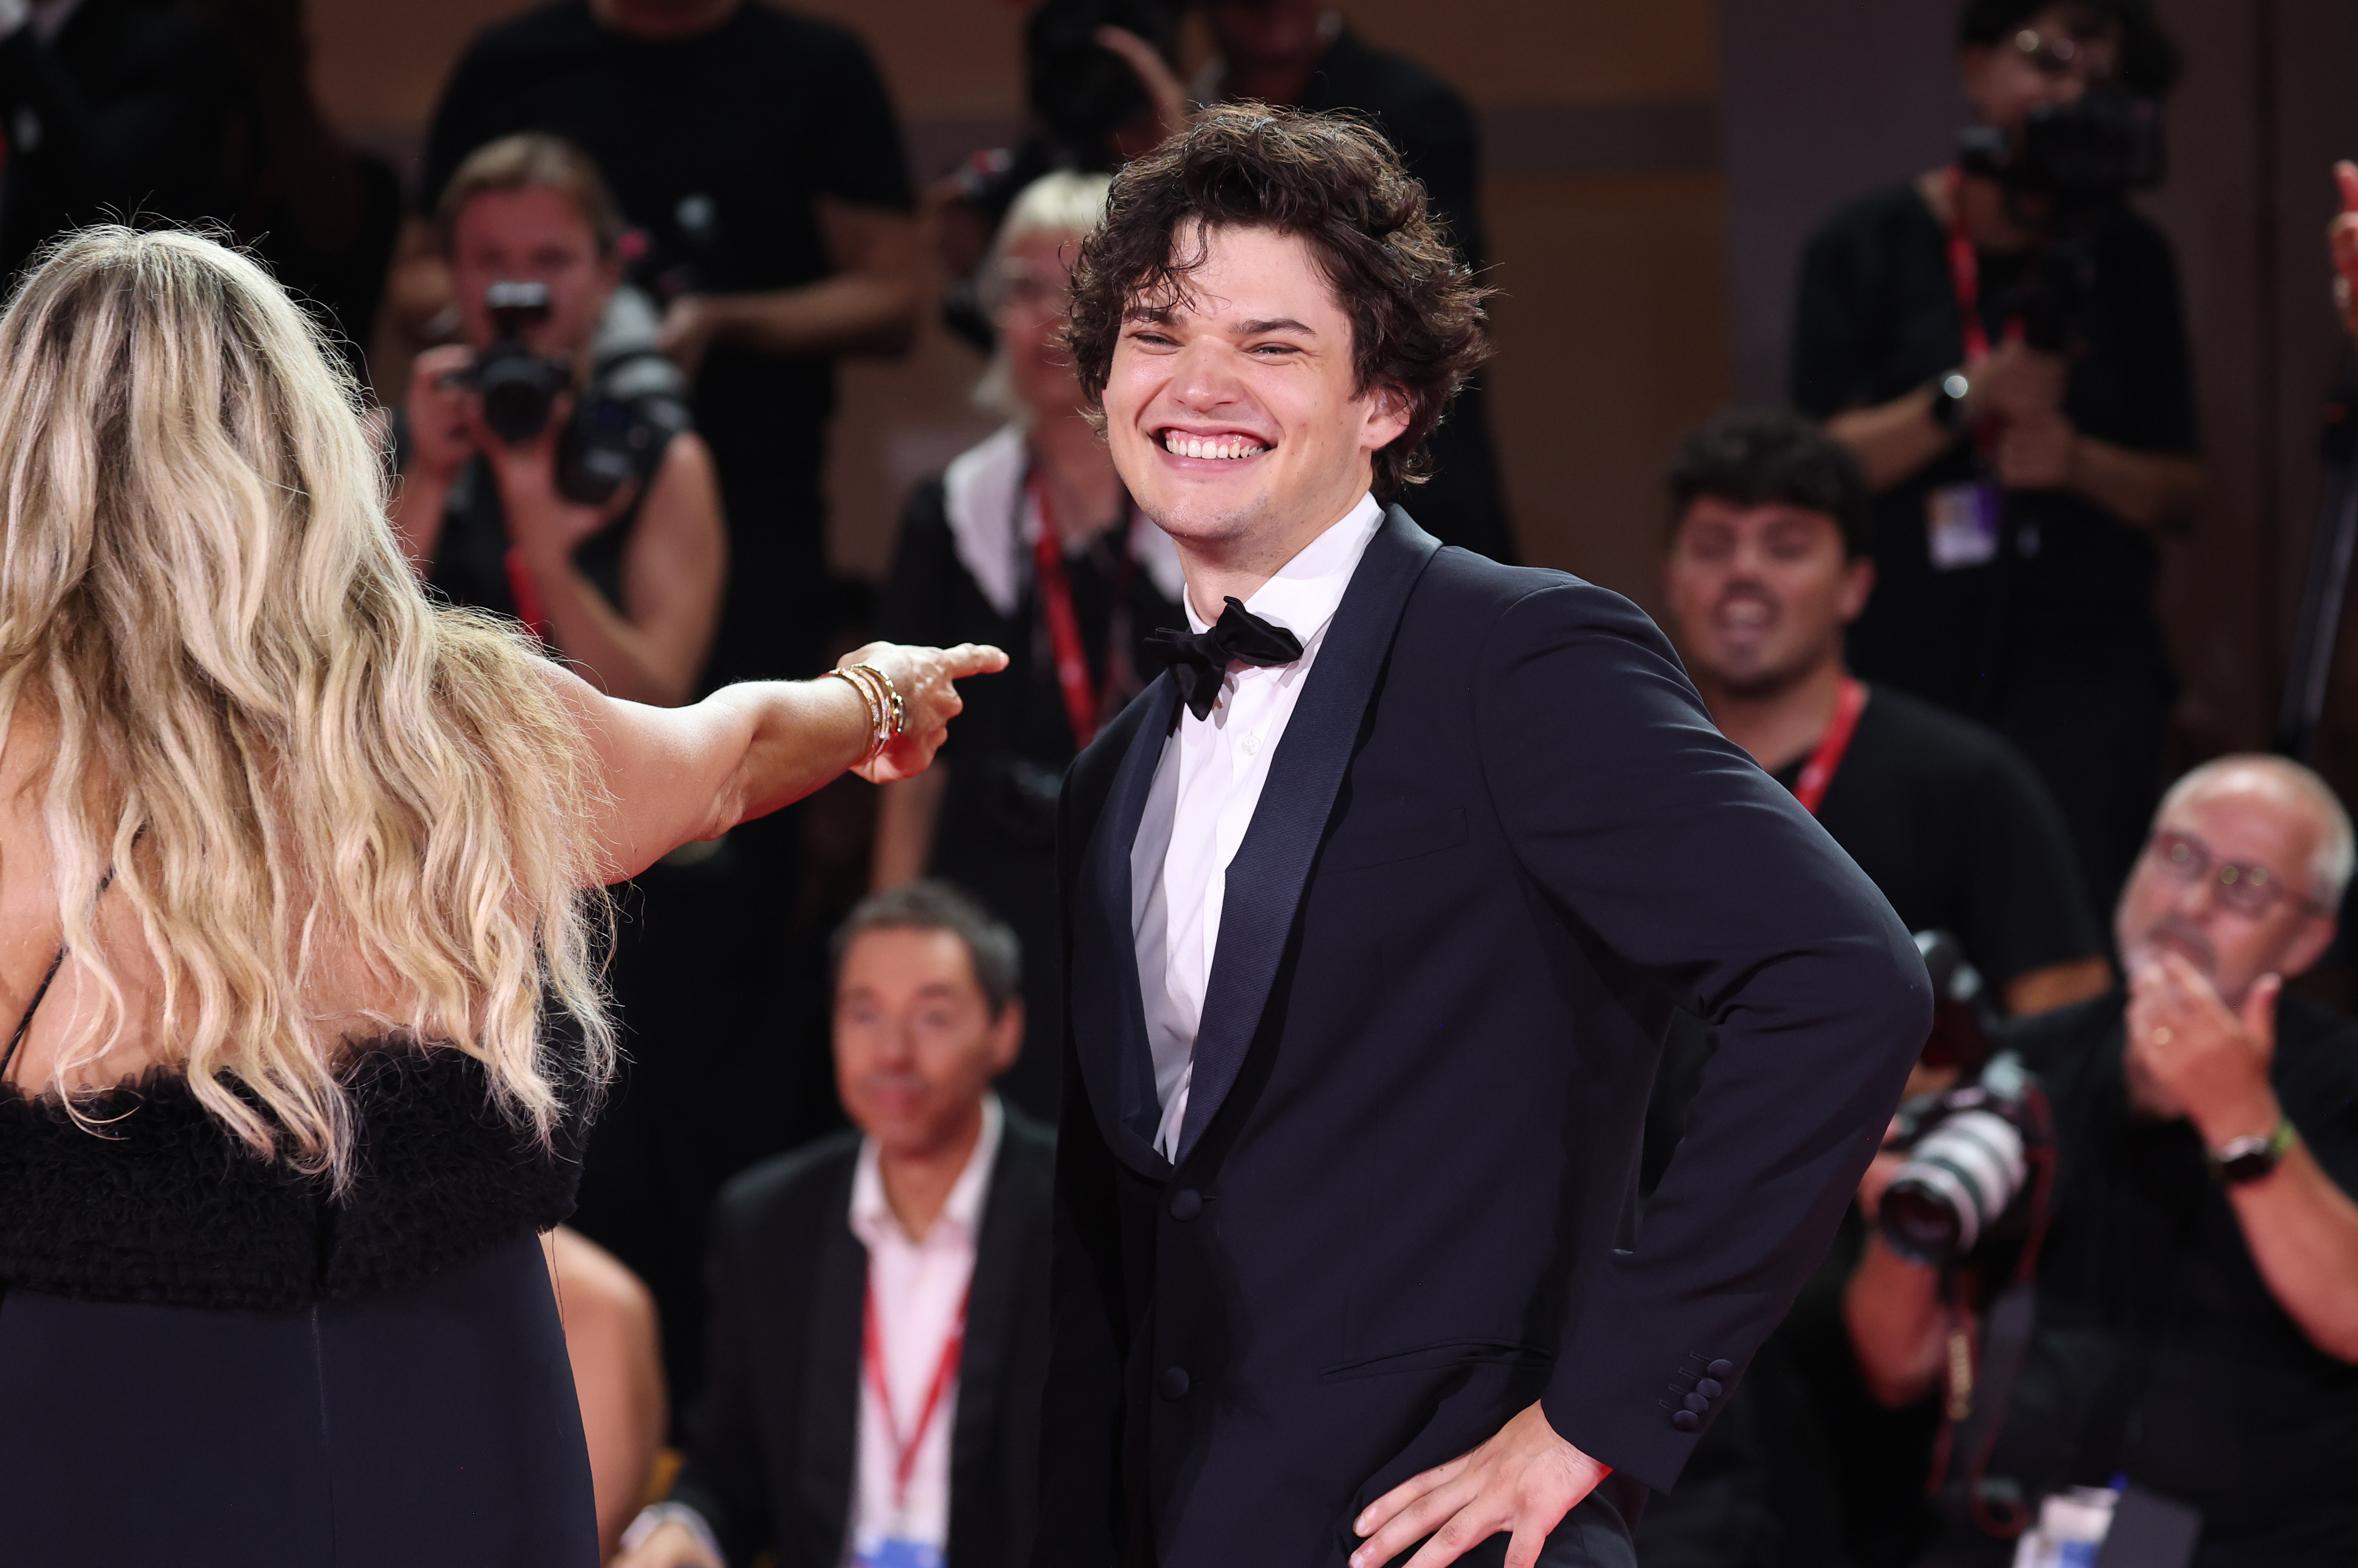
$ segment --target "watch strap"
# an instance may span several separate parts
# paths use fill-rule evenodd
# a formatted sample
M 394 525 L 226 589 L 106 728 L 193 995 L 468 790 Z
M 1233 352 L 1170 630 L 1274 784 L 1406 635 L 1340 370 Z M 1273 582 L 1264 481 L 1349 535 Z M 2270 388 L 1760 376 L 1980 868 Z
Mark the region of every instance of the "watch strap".
M 2289 1119 L 2280 1116 L 2277 1127 L 2266 1136 L 2235 1138 L 2209 1154 L 2213 1174 L 2226 1185 L 2236 1185 L 2260 1179 L 2273 1172 L 2298 1140 L 2298 1134 Z

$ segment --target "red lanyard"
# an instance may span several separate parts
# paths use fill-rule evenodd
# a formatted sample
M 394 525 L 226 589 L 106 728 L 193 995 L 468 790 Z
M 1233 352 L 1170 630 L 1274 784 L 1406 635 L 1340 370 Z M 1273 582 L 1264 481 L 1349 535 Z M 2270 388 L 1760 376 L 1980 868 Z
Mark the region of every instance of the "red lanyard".
M 1961 318 L 1961 327 L 1967 366 L 1976 364 L 1987 357 L 1992 349 L 1979 310 L 1979 271 L 1977 253 L 1966 230 L 1962 209 L 1963 168 L 1953 164 L 1945 172 L 1949 211 L 1946 243 L 1952 285 Z M 2026 326 L 2018 315 L 2008 321 L 2005 330 L 2008 341 L 2021 341 Z
M 545 607 L 519 547 L 512 546 L 504 553 L 503 562 L 517 617 L 542 644 L 555 647 L 546 621 Z
M 1061 692 L 1077 746 L 1085 749 L 1093 739 L 1103 711 L 1098 690 L 1092 678 L 1065 567 L 1063 545 L 1043 476 L 1035 470 L 1029 483 L 1042 525 L 1035 545 L 1035 573 L 1042 610 L 1052 639 Z M 1118 662 L 1125 654 L 1122 638 L 1109 634 L 1107 687 L 1109 691 L 1120 689 Z M 1125 620 L 1118 613 L 1113 623 L 1118 627 Z M 1119 541 L 1126 556 L 1128 540 Z
M 1836 706 L 1829 728 L 1799 776 L 1792 793 L 1805 810 L 1815 816 L 1853 739 L 1867 695 L 1862 682 L 1845 675 L 1839 688 Z
M 899 1431 L 884 1371 L 882 1349 L 871 1277 L 863 1300 L 863 1363 L 868 1381 L 880 1408 L 887 1439 L 894 1452 L 892 1504 L 896 1516 L 903 1511 L 919 1449 L 959 1368 L 967 1314 L 967 1298 L 961 1300 L 914 1428 L 904 1440 Z

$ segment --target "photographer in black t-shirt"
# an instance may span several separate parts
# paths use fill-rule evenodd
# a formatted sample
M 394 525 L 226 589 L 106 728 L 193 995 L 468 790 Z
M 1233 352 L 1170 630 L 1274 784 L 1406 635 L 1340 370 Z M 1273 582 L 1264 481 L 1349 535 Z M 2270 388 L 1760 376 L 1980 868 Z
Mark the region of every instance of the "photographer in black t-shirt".
M 528 130 L 560 135 L 592 156 L 627 218 L 651 246 L 633 270 L 665 305 L 661 344 L 692 377 L 695 425 L 712 450 L 730 528 L 730 581 L 707 682 L 803 675 L 817 667 L 830 603 L 822 483 L 826 426 L 833 409 L 835 356 L 905 350 L 925 297 L 913 199 L 898 125 L 869 51 L 849 29 L 751 0 L 562 0 L 488 27 L 471 42 L 445 89 L 429 133 L 421 187 L 430 207 L 462 158 L 490 139 Z
M 2017 1497 L 2028 1508 L 2063 1487 L 2129 1483 L 2121 1511 L 2149 1492 L 2201 1513 L 2195 1568 L 2317 1568 L 2358 1561 L 2358 1028 L 2281 988 L 2325 952 L 2353 864 L 2352 825 L 2316 774 L 2282 758 L 2245 755 L 2214 762 L 2181 779 L 2164 800 L 2115 913 L 2115 939 L 2128 974 L 2127 989 L 2018 1025 L 2006 1039 L 2045 1083 L 2053 1107 L 2056 1173 L 2051 1221 L 2035 1263 L 2036 1325 L 2011 1394 L 1993 1393 L 1985 1364 L 1978 1400 L 2006 1400 L 1983 1477 L 1984 1497 Z M 1878 1396 L 1896 1404 L 1941 1383 L 1957 1329 L 1972 1326 L 1944 1303 L 1939 1272 L 1906 1260 L 1877 1237 L 1847 1287 L 1844 1314 L 1859 1362 Z M 2005 1565 L 2014 1546 L 1961 1520 L 1928 1563 Z M 1861 1191 L 1871 1197 L 1896 1159 L 1885 1154 Z
M 391 514 L 412 560 L 444 596 L 523 619 L 587 678 L 615 696 L 666 706 L 691 700 L 718 617 L 727 552 L 709 459 L 677 403 L 676 373 L 646 346 L 640 355 L 600 353 L 599 329 L 616 316 L 621 221 L 593 167 L 581 152 L 553 137 L 520 135 L 479 148 L 448 184 L 437 222 L 469 341 L 420 355 L 404 410 L 403 473 Z M 486 372 L 504 349 L 512 377 L 508 403 L 541 411 L 536 430 L 503 430 L 502 393 L 487 389 Z M 495 306 L 522 287 L 516 335 L 503 343 Z M 668 382 L 630 396 L 633 358 L 650 361 Z
M 1876 592 L 1876 564 L 1866 556 L 1867 496 L 1852 454 L 1799 415 L 1738 408 L 1716 416 L 1683 440 L 1667 472 L 1673 514 L 1664 573 L 1665 622 L 1719 728 L 1796 794 L 1876 883 L 1910 929 L 1951 932 L 2010 1013 L 2034 1013 L 2104 991 L 2112 977 L 2056 807 L 2034 772 L 2000 736 L 1889 687 L 1856 682 L 1843 663 L 1843 633 Z M 1678 1492 L 1650 1504 L 1637 1538 L 1647 1568 L 1816 1567 L 1842 1560 L 1869 1567 L 1903 1561 L 1921 1533 L 1914 1497 L 1929 1462 L 1936 1416 L 1929 1407 L 1886 1412 L 1866 1392 L 1843 1341 L 1837 1310 L 1840 1285 L 1864 1243 L 1865 1225 L 1853 1212 L 1822 1268 L 1703 1443 Z M 1682 1017 L 1673 1028 L 1649 1117 L 1645 1169 L 1650 1176 L 1668 1162 L 1712 1043 L 1701 1023 Z M 1947 1088 L 1954 1066 L 1920 1067 L 1915 1088 Z
M 2173 679 L 2153 606 L 2157 533 L 2185 521 L 2201 490 L 2185 334 L 2174 263 L 2165 239 L 2125 200 L 2129 187 L 2158 177 L 2154 106 L 2174 82 L 2178 58 L 2143 0 L 1968 0 L 1958 23 L 1963 83 L 1977 120 L 1958 163 L 1844 208 L 1812 238 L 1803 262 L 1791 351 L 1792 400 L 1857 451 L 1873 491 L 1878 592 L 1849 638 L 1856 668 L 1994 725 L 2020 746 L 2048 782 L 2071 830 L 2093 904 L 2106 907 L 2126 872 L 2152 804 Z

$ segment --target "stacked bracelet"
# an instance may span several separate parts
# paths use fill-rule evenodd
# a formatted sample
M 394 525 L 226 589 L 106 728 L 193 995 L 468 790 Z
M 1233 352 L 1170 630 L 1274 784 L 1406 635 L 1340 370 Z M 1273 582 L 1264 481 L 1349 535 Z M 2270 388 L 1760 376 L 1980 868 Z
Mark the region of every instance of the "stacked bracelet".
M 843 679 L 860 692 L 870 717 L 872 742 L 863 761 L 871 761 L 904 731 L 905 724 L 905 705 L 896 685 L 885 672 L 871 664 L 843 665 L 827 673 L 830 676 Z

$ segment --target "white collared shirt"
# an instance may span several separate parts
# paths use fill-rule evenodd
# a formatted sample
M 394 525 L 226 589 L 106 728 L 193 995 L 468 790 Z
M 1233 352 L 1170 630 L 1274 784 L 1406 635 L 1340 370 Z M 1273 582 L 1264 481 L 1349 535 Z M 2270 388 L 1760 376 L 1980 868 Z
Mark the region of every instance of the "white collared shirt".
M 1291 664 L 1267 667 L 1231 665 L 1209 717 L 1200 721 L 1183 708 L 1174 744 L 1165 744 L 1131 852 L 1134 941 L 1161 1117 L 1153 1146 L 1175 1161 L 1192 1080 L 1193 1054 L 1219 932 L 1227 871 L 1250 824 L 1274 753 L 1334 615 L 1384 512 L 1369 494 L 1355 506 L 1295 555 L 1246 602 L 1247 611 L 1294 633 L 1304 651 Z M 1185 607 L 1194 631 L 1207 630 L 1190 595 Z
M 862 1361 L 854 1489 L 842 1561 L 849 1568 L 890 1538 L 943 1551 L 947 1541 L 950 1512 L 950 1441 L 958 1388 L 954 1377 L 919 1444 L 903 1509 L 894 1510 L 894 1429 L 905 1437 L 916 1425 L 948 1338 L 960 1325 L 976 1260 L 976 1248 L 1004 1120 L 998 1098 L 986 1096 L 980 1135 L 940 1213 L 921 1240 L 911 1240 L 890 1208 L 882 1181 L 875 1141 L 863 1140 L 854 1173 L 848 1223 L 868 1249 L 868 1288 L 873 1303 L 892 1411 L 889 1422 Z

